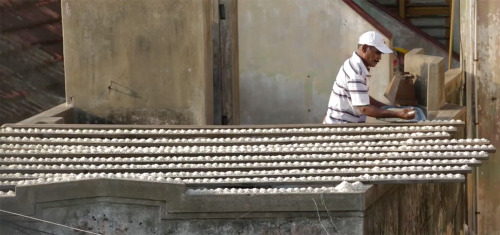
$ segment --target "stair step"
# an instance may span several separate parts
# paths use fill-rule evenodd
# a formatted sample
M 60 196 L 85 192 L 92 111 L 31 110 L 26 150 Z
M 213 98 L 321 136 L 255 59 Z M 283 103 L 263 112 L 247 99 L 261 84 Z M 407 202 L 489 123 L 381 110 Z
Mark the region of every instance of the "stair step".
M 404 14 L 404 18 L 412 24 L 419 28 L 430 36 L 434 38 L 444 45 L 449 44 L 450 30 L 450 21 L 451 9 L 450 0 L 403 0 L 405 1 L 397 0 L 374 0 L 388 9 L 388 10 L 396 15 Z M 404 9 L 400 9 L 400 3 L 403 3 Z
M 405 10 L 405 12 L 406 16 L 411 17 L 416 17 L 435 16 L 449 16 L 450 14 L 450 7 L 448 6 L 431 6 L 425 5 L 427 6 L 407 6 Z
M 411 1 L 406 1 L 406 4 L 409 5 L 447 5 L 449 4 L 449 0 L 409 0 Z M 399 2 L 399 0 L 377 0 L 377 2 L 383 5 L 388 6 L 398 6 Z
M 450 21 L 448 17 L 427 17 L 423 18 L 412 18 L 408 21 L 414 25 L 418 27 L 438 26 L 440 27 L 445 26 L 449 27 L 450 23 Z
M 441 38 L 448 38 L 449 36 L 449 29 L 447 28 L 421 28 L 424 32 L 437 39 Z

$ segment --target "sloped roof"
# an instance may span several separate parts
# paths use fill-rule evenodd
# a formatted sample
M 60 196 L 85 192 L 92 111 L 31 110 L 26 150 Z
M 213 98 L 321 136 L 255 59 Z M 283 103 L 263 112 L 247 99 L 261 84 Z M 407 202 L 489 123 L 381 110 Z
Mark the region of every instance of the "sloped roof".
M 64 98 L 64 89 L 63 46 L 62 37 L 60 0 L 0 0 L 0 78 L 0 123 L 17 122 L 63 102 Z

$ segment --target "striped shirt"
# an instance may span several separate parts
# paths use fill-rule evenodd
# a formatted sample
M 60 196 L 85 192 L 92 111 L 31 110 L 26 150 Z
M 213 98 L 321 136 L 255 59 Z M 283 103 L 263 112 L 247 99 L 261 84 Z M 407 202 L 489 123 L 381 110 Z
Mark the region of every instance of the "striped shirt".
M 361 106 L 370 105 L 369 91 L 369 72 L 362 60 L 354 51 L 352 57 L 346 60 L 341 67 L 334 83 L 329 102 L 325 120 L 322 124 L 345 123 L 352 123 L 365 122 L 366 116 L 361 114 L 354 106 Z

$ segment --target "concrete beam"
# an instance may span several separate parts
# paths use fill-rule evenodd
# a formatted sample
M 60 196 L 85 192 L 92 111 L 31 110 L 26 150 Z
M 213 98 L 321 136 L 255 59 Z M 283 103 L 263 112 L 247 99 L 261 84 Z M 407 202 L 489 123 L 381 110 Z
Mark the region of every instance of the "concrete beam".
M 64 103 L 57 106 L 36 115 L 21 121 L 17 124 L 61 124 L 65 123 L 68 124 L 73 123 L 73 105 Z

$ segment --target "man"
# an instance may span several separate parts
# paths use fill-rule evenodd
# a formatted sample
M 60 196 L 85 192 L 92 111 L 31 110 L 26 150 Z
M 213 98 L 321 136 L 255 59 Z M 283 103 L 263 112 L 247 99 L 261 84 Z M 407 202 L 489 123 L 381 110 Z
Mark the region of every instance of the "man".
M 330 98 L 327 113 L 325 118 L 322 124 L 345 123 L 352 123 L 365 122 L 366 116 L 378 118 L 384 117 L 388 118 L 393 117 L 405 119 L 411 119 L 415 118 L 416 113 L 412 108 L 402 109 L 397 111 L 380 109 L 387 104 L 385 104 L 376 100 L 369 95 L 369 82 L 370 76 L 369 74 L 370 68 L 375 67 L 381 59 L 382 54 L 392 53 L 392 50 L 387 47 L 381 35 L 373 31 L 369 31 L 361 35 L 359 38 L 357 51 L 353 52 L 352 56 L 343 63 L 336 78 Z

